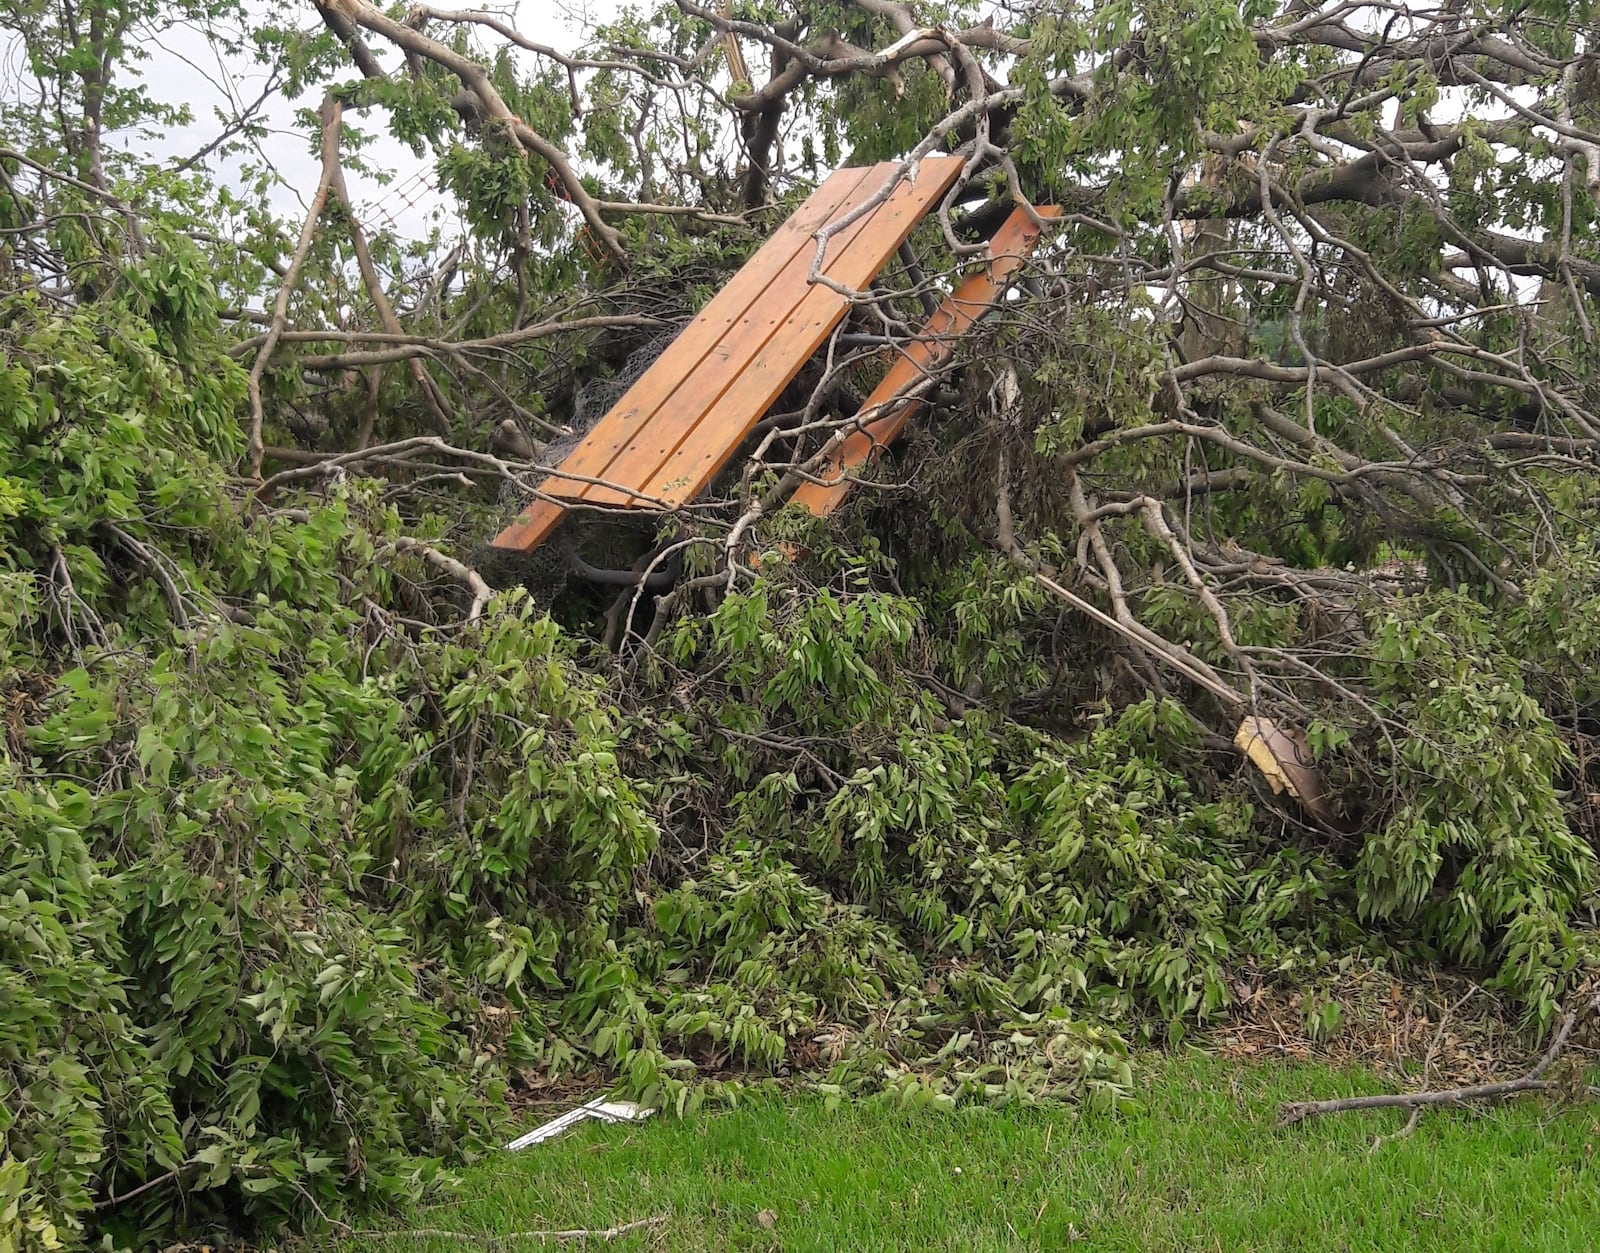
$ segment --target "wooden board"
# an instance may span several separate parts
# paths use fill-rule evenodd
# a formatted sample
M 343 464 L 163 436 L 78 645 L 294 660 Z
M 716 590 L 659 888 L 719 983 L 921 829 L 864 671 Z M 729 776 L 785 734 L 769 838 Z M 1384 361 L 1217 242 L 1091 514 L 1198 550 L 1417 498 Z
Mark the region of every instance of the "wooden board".
M 693 375 L 694 369 L 734 323 L 748 311 L 820 226 L 870 193 L 861 188 L 877 167 L 836 170 L 791 216 L 689 324 L 611 410 L 591 429 L 558 469 L 566 473 L 597 478 L 650 414 Z M 493 542 L 495 547 L 515 551 L 530 551 L 544 541 L 565 516 L 566 507 L 550 499 L 535 499 Z M 563 480 L 557 475 L 544 480 L 539 490 L 552 497 Z
M 816 475 L 824 482 L 803 482 L 790 499 L 821 517 L 837 509 L 855 485 L 849 477 L 877 457 L 924 407 L 921 398 L 898 399 L 926 375 L 948 363 L 958 338 L 991 309 L 1036 244 L 1042 231 L 1021 207 L 1011 214 L 990 242 L 985 267 L 965 277 L 952 295 L 946 298 L 910 343 L 903 347 L 891 368 L 863 404 L 861 414 L 865 421 L 840 444 Z M 1049 205 L 1034 210 L 1042 220 L 1059 217 L 1060 209 Z
M 665 406 L 615 465 L 608 477 L 626 484 L 640 483 L 642 496 L 657 498 L 674 507 L 696 499 L 733 456 L 787 386 L 822 345 L 852 306 L 850 298 L 826 286 L 806 282 L 815 253 L 810 240 L 763 299 L 729 335 L 722 345 L 744 362 L 719 393 L 716 386 L 706 387 L 693 406 Z M 915 184 L 901 182 L 883 205 L 831 238 L 822 273 L 849 290 L 864 290 L 953 182 L 964 162 L 954 157 L 925 159 Z M 584 499 L 637 504 L 605 489 L 588 488 Z M 881 189 L 888 173 L 871 176 L 864 185 L 869 194 Z M 785 312 L 791 292 L 799 296 Z
M 499 533 L 492 542 L 492 546 L 505 551 L 530 552 L 544 542 L 565 517 L 568 511 L 565 505 L 542 499 L 535 499 L 527 504 L 514 522 Z
M 540 544 L 561 521 L 569 502 L 657 510 L 677 507 L 700 494 L 850 307 L 848 299 L 824 286 L 806 282 L 815 250 L 814 233 L 880 191 L 898 165 L 890 161 L 870 168 L 847 168 L 834 173 L 744 266 L 539 488 L 547 498 L 534 501 L 493 543 L 500 548 L 526 552 Z M 842 285 L 856 290 L 867 285 L 957 176 L 963 163 L 956 157 L 930 157 L 921 162 L 916 183 L 898 183 L 887 201 L 830 238 L 823 272 Z

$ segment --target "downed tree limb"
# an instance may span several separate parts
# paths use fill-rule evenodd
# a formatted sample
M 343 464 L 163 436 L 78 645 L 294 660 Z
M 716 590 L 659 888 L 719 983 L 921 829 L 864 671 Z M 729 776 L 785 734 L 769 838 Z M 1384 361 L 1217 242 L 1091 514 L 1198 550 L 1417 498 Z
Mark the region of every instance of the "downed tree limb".
M 456 76 L 467 90 L 471 91 L 487 114 L 504 127 L 518 149 L 534 152 L 550 166 L 571 202 L 579 209 L 597 240 L 617 259 L 627 261 L 627 254 L 621 234 L 603 220 L 596 199 L 583 184 L 565 152 L 514 114 L 496 89 L 485 69 L 467 56 L 384 13 L 365 0 L 328 0 L 327 7 L 354 25 L 384 36 L 404 51 L 432 60 Z
M 287 326 L 289 302 L 318 231 L 318 223 L 331 191 L 333 174 L 337 166 L 337 152 L 343 108 L 342 102 L 330 92 L 323 101 L 321 112 L 321 175 L 303 223 L 299 240 L 275 299 L 270 326 L 260 345 L 248 377 L 248 394 L 250 409 L 247 455 L 248 475 L 259 480 L 264 452 L 263 430 L 264 414 L 261 386 L 267 366 Z
M 187 633 L 191 627 L 191 621 L 182 591 L 178 587 L 161 554 L 113 523 L 105 522 L 100 526 L 107 535 L 149 570 L 165 597 L 174 625 L 182 632 Z
M 296 362 L 300 369 L 337 370 L 360 367 L 435 353 L 451 355 L 473 352 L 491 352 L 558 335 L 610 329 L 660 329 L 670 324 L 659 317 L 641 314 L 616 314 L 550 319 L 489 336 L 465 340 L 447 340 L 420 335 L 340 329 L 284 330 L 278 338 L 278 343 L 375 343 L 395 346 L 392 351 L 305 358 Z M 230 356 L 239 357 L 260 346 L 266 337 L 261 336 L 243 341 L 229 349 Z
M 475 622 L 482 614 L 484 608 L 493 594 L 493 590 L 476 570 L 428 544 L 409 536 L 399 536 L 392 541 L 394 548 L 400 551 L 413 552 L 441 571 L 465 585 L 473 595 L 466 617 L 467 623 Z
M 344 212 L 354 254 L 363 282 L 386 333 L 402 337 L 405 332 L 384 289 L 346 183 L 336 146 L 329 178 L 331 192 Z M 452 431 L 452 422 L 448 404 L 438 385 L 416 355 L 407 359 L 406 366 L 432 414 L 434 425 L 440 436 L 449 437 Z
M 1463 1105 L 1470 1102 L 1499 1100 L 1522 1093 L 1547 1090 L 1558 1085 L 1543 1077 L 1566 1049 L 1575 1026 L 1581 1018 L 1600 1012 L 1600 992 L 1584 1005 L 1566 1014 L 1546 1050 L 1534 1067 L 1522 1076 L 1505 1081 L 1440 1090 L 1376 1095 L 1305 1102 L 1287 1102 L 1280 1108 L 1281 1125 L 1291 1125 L 1308 1118 L 1349 1111 L 1389 1108 L 1403 1108 L 1415 1111 L 1430 1107 Z

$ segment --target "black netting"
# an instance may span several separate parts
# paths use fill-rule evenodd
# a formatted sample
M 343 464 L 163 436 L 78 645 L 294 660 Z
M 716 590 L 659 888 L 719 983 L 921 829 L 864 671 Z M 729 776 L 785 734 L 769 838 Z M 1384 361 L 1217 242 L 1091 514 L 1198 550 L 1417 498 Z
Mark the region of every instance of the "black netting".
M 596 516 L 570 515 L 539 548 L 528 554 L 506 553 L 483 542 L 477 555 L 481 572 L 496 586 L 524 583 L 541 603 L 547 603 L 565 587 L 569 574 L 568 558 L 590 531 L 602 532 L 614 541 L 637 530 L 647 533 L 654 525 L 654 517 L 636 524 L 603 521 Z M 565 433 L 550 442 L 539 456 L 543 465 L 558 466 L 680 333 L 677 327 L 649 339 L 629 354 L 621 369 L 611 378 L 590 380 L 577 392 Z M 529 500 L 507 484 L 502 488 L 503 525 L 509 525 Z M 606 558 L 602 552 L 595 564 L 605 564 Z

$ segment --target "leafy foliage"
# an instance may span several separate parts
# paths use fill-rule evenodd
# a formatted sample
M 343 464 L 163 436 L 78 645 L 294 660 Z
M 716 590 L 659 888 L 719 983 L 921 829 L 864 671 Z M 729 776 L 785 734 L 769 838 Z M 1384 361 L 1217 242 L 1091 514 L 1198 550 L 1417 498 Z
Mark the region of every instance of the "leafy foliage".
M 49 100 L 0 103 L 19 148 L 0 150 L 0 947 L 0 1248 L 149 1244 L 176 1234 L 320 1229 L 421 1194 L 491 1141 L 509 1084 L 586 1076 L 681 1113 L 756 1076 L 798 1076 L 828 1097 L 916 1104 L 1129 1099 L 1132 1047 L 1174 1041 L 1233 1012 L 1240 987 L 1268 979 L 1315 990 L 1358 963 L 1454 964 L 1494 984 L 1536 1029 L 1597 965 L 1591 912 L 1600 817 L 1593 302 L 1592 69 L 1565 14 L 1466 50 L 1308 23 L 1265 2 L 1023 6 L 1003 32 L 966 5 L 819 3 L 739 6 L 774 49 L 772 82 L 712 82 L 739 42 L 681 5 L 619 15 L 583 63 L 516 59 L 478 14 L 389 16 L 355 1 L 303 14 L 92 0 L 3 17 Z M 877 379 L 864 359 L 809 370 L 765 427 L 759 460 L 646 542 L 627 522 L 574 519 L 537 564 L 483 561 L 480 539 L 533 491 L 544 438 L 566 441 L 770 230 L 771 212 L 836 163 L 902 156 L 933 137 L 985 158 L 956 215 L 914 237 L 927 269 L 956 266 L 966 232 L 1006 196 L 1044 192 L 1070 208 L 1034 291 L 968 340 L 895 474 L 917 487 L 825 526 L 762 498 L 856 421 L 849 390 Z M 181 20 L 264 62 L 289 99 L 320 88 L 320 190 L 304 225 L 276 219 L 244 111 L 213 147 L 176 166 L 106 137 L 184 123 L 136 77 L 141 40 Z M 360 221 L 342 172 L 385 178 L 359 118 L 381 116 L 459 210 L 463 240 L 403 240 Z M 1298 725 L 1332 797 L 1326 815 L 1277 797 L 1231 745 L 1244 710 Z M 1447 73 L 1550 91 L 1565 149 L 1518 121 L 1429 122 Z M 642 557 L 674 587 L 590 589 L 565 571 Z M 1449 166 L 1437 183 L 1376 167 L 1367 148 Z M 866 328 L 922 317 L 914 299 L 884 297 Z M 1305 997 L 1311 1028 L 1336 1030 L 1336 1007 Z M 1534 314 L 1510 277 L 1545 279 Z

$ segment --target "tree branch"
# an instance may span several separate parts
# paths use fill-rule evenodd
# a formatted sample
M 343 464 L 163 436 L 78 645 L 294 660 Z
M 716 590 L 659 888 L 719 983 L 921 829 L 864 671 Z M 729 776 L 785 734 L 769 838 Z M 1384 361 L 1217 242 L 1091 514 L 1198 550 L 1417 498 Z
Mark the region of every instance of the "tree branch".
M 476 96 L 489 116 L 502 125 L 520 148 L 532 150 L 550 166 L 602 245 L 618 259 L 628 259 L 621 235 L 603 220 L 598 203 L 583 184 L 564 152 L 513 114 L 483 68 L 467 56 L 411 27 L 392 19 L 365 0 L 326 0 L 328 6 L 349 22 L 382 35 L 402 49 L 433 61 L 451 72 Z
M 468 623 L 477 621 L 481 616 L 484 608 L 493 595 L 493 590 L 476 570 L 445 554 L 431 545 L 408 536 L 398 536 L 392 542 L 393 547 L 399 551 L 416 553 L 429 563 L 467 587 L 472 596 L 466 617 Z
M 1318 1101 L 1285 1103 L 1280 1110 L 1280 1123 L 1288 1125 L 1310 1118 L 1334 1113 L 1385 1108 L 1422 1108 L 1459 1105 L 1475 1101 L 1500 1100 L 1524 1092 L 1548 1090 L 1553 1084 L 1542 1078 L 1566 1048 L 1573 1030 L 1580 1018 L 1600 1012 L 1600 993 L 1592 999 L 1564 1016 L 1549 1046 L 1534 1067 L 1522 1076 L 1506 1081 L 1441 1090 L 1347 1098 Z
M 319 219 L 327 201 L 338 165 L 338 147 L 343 104 L 331 93 L 324 98 L 321 110 L 321 174 L 302 226 L 300 237 L 276 297 L 269 328 L 258 349 L 248 377 L 249 429 L 247 448 L 248 477 L 259 480 L 264 447 L 263 436 L 264 413 L 261 387 L 266 368 L 286 327 L 289 301 L 317 233 Z

